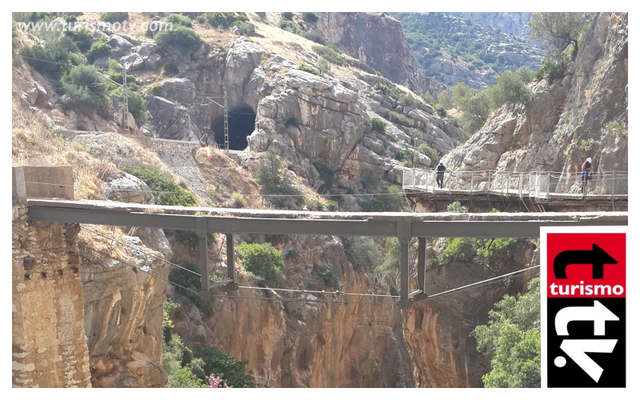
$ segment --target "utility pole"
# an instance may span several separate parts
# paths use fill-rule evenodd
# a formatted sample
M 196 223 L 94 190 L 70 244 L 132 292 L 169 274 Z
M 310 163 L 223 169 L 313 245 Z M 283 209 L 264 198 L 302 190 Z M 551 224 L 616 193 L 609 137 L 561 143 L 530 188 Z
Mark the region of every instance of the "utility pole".
M 122 87 L 123 97 L 123 124 L 124 130 L 128 135 L 130 132 L 128 121 L 128 95 L 127 91 L 128 89 L 127 81 L 126 64 L 123 64 L 123 83 Z
M 224 124 L 225 146 L 225 150 L 228 154 L 229 148 L 229 143 L 228 122 L 228 116 L 227 97 L 227 93 L 225 88 L 224 93 Z

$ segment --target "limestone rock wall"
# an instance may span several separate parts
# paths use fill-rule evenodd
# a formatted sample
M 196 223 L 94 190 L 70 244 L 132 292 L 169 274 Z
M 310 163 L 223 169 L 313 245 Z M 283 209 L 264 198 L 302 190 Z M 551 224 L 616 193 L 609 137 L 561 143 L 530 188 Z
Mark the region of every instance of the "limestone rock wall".
M 12 387 L 91 387 L 88 350 L 83 321 L 83 292 L 80 277 L 80 259 L 77 248 L 73 241 L 79 230 L 78 226 L 68 224 L 27 222 L 27 208 L 23 205 L 14 205 L 12 211 Z
M 312 273 L 314 264 L 330 266 L 343 284 L 340 290 L 344 292 L 388 294 L 389 286 L 373 276 L 356 272 L 345 258 L 342 242 L 338 238 L 325 236 L 291 236 L 284 246 L 283 254 L 290 254 L 285 260 L 287 282 L 285 287 L 314 290 L 327 290 L 326 295 L 308 293 L 292 296 L 282 292 L 242 289 L 235 294 L 238 298 L 218 298 L 213 302 L 214 315 L 208 318 L 194 306 L 187 307 L 172 317 L 175 327 L 173 331 L 181 335 L 186 344 L 198 346 L 214 346 L 242 361 L 248 361 L 247 370 L 251 371 L 260 387 L 414 387 L 413 367 L 403 336 L 403 319 L 399 309 L 387 299 L 349 297 L 329 294 L 335 289 L 326 288 Z M 251 285 L 244 272 L 239 271 L 240 286 Z M 219 276 L 226 273 L 226 265 L 219 263 L 214 267 Z M 307 302 L 286 300 L 301 295 Z
M 349 55 L 380 72 L 383 76 L 394 82 L 405 86 L 416 93 L 423 94 L 429 87 L 431 80 L 424 75 L 403 34 L 402 29 L 398 21 L 382 13 L 353 13 L 332 12 L 328 13 L 317 13 L 319 20 L 315 26 L 327 39 Z
M 570 176 L 576 177 L 580 172 L 582 164 L 587 157 L 592 157 L 594 173 L 628 170 L 628 36 L 627 31 L 628 13 L 601 13 L 596 15 L 592 25 L 585 30 L 576 59 L 568 65 L 566 75 L 550 85 L 545 81 L 533 85 L 533 100 L 522 113 L 515 116 L 501 109 L 496 112 L 479 132 L 474 135 L 460 148 L 453 151 L 444 158 L 445 165 L 467 171 L 493 170 L 514 172 L 549 171 L 562 173 L 560 177 L 551 183 L 551 189 L 579 193 L 579 179 L 565 179 Z M 610 182 L 603 180 L 594 188 L 595 193 L 611 193 Z M 616 183 L 616 193 L 623 193 L 628 189 L 626 181 Z M 470 185 L 467 181 L 461 180 L 457 186 Z
M 118 250 L 113 250 L 113 258 L 126 261 L 120 262 L 88 250 L 83 255 L 84 322 L 91 362 L 92 383 L 94 387 L 162 387 L 166 384 L 167 376 L 161 364 L 162 356 L 162 306 L 166 290 L 169 267 L 162 254 L 144 246 L 138 237 L 123 236 L 123 243 Z

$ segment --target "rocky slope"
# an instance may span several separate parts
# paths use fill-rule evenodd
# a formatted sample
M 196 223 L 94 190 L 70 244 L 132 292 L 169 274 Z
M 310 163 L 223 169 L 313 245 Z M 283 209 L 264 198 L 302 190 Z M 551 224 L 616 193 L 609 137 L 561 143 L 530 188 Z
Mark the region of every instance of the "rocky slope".
M 528 23 L 531 17 L 532 12 L 448 12 L 447 14 L 458 17 L 474 20 L 482 24 L 497 28 L 502 31 L 518 37 L 522 39 L 527 40 L 530 33 Z
M 526 66 L 535 71 L 539 69 L 544 52 L 524 37 L 510 33 L 483 21 L 477 21 L 452 13 L 393 13 L 392 15 L 401 21 L 405 35 L 411 43 L 411 47 L 426 76 L 435 76 L 437 81 L 451 87 L 462 81 L 471 87 L 481 89 L 495 84 L 499 75 L 506 70 L 514 71 L 521 66 Z M 504 13 L 513 19 L 527 18 L 516 13 Z
M 549 85 L 545 80 L 533 85 L 534 98 L 523 113 L 515 116 L 500 109 L 487 121 L 484 127 L 462 146 L 445 156 L 445 163 L 459 170 L 491 170 L 520 172 L 543 171 L 562 172 L 560 179 L 551 181 L 551 191 L 558 184 L 566 186 L 558 188 L 576 193 L 580 192 L 578 178 L 569 180 L 562 177 L 579 175 L 582 164 L 587 157 L 593 158 L 593 172 L 628 171 L 628 61 L 627 14 L 603 13 L 597 15 L 592 24 L 584 33 L 576 60 L 569 64 L 565 76 Z M 605 191 L 611 183 L 605 180 L 599 182 L 594 192 Z M 622 193 L 626 188 L 626 182 L 619 181 L 616 193 Z M 469 183 L 460 180 L 459 185 Z M 480 185 L 487 183 L 475 182 Z

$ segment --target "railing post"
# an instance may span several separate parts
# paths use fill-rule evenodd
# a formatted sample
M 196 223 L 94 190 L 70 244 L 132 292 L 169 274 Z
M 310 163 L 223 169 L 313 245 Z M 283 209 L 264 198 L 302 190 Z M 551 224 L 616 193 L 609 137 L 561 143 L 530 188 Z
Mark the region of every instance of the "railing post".
M 521 199 L 522 195 L 522 173 L 519 173 L 518 176 L 518 195 Z
M 547 199 L 549 198 L 550 188 L 551 183 L 550 180 L 550 171 L 546 174 L 548 175 L 547 186 Z
M 200 298 L 203 300 L 208 300 L 211 296 L 209 289 L 209 276 L 207 263 L 208 261 L 208 252 L 207 229 L 207 218 L 203 216 L 196 218 L 196 231 L 199 241 L 199 266 L 201 277 L 201 281 Z
M 487 190 L 488 193 L 491 189 L 491 182 L 492 172 L 490 171 L 488 171 L 489 179 Z
M 400 264 L 401 274 L 400 295 L 400 299 L 397 304 L 402 309 L 409 309 L 411 306 L 411 302 L 409 299 L 409 242 L 411 238 L 411 221 L 399 221 L 397 224 L 397 235 L 400 245 Z

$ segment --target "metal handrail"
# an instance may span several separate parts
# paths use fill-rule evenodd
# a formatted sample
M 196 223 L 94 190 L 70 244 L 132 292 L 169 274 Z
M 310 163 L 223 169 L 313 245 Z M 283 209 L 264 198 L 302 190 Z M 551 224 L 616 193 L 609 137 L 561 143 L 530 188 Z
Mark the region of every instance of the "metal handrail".
M 452 190 L 461 190 L 477 192 L 499 192 L 504 195 L 517 193 L 519 197 L 527 196 L 544 197 L 557 193 L 574 194 L 583 194 L 581 172 L 534 171 L 529 173 L 491 170 L 471 171 L 455 171 L 445 170 L 443 189 Z M 628 194 L 628 171 L 597 171 L 592 174 L 585 187 L 584 194 L 612 195 L 621 195 Z M 427 170 L 405 168 L 402 181 L 403 189 L 422 190 L 426 191 L 440 189 L 436 183 L 436 172 Z

